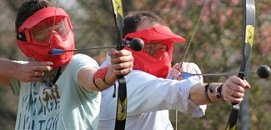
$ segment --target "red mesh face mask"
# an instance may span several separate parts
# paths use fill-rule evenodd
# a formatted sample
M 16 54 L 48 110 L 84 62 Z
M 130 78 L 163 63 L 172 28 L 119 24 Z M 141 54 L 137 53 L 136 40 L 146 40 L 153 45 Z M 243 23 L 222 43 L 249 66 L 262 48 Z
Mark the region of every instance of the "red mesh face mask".
M 28 18 L 19 28 L 17 34 L 17 45 L 26 56 L 35 60 L 40 61 L 51 61 L 54 63 L 53 67 L 55 68 L 63 65 L 67 63 L 71 58 L 74 52 L 69 52 L 57 55 L 50 55 L 49 52 L 54 48 L 65 50 L 69 50 L 74 49 L 74 38 L 72 25 L 69 17 L 65 11 L 59 8 L 52 7 L 48 7 L 38 11 Z
M 140 31 L 132 33 L 127 34 L 125 38 L 127 39 L 140 38 L 144 41 L 145 45 L 143 50 L 139 52 L 133 50 L 128 48 L 125 48 L 133 52 L 132 53 L 134 58 L 134 69 L 141 70 L 149 73 L 158 77 L 166 78 L 167 75 L 171 67 L 172 56 L 173 52 L 173 46 L 174 42 L 185 42 L 184 38 L 173 33 L 168 27 L 159 25 L 161 26 L 155 26 L 155 27 Z

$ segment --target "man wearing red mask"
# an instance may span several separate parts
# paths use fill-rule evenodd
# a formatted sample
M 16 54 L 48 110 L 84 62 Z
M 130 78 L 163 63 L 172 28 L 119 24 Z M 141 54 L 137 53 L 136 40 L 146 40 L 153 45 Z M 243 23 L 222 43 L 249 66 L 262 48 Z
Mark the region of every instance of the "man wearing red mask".
M 193 76 L 185 79 L 183 78 L 179 78 L 181 73 L 186 72 L 201 73 L 197 65 L 192 63 L 188 63 L 176 64 L 171 71 L 171 65 L 173 50 L 173 44 L 176 42 L 184 43 L 185 39 L 175 34 L 167 27 L 163 25 L 159 17 L 151 12 L 135 12 L 126 16 L 124 20 L 124 33 L 126 41 L 135 38 L 141 38 L 145 44 L 143 50 L 139 52 L 126 48 L 132 52 L 134 59 L 134 70 L 125 77 L 127 81 L 127 116 L 125 128 L 127 130 L 174 130 L 170 122 L 168 110 L 176 109 L 177 110 L 186 113 L 190 113 L 194 116 L 199 117 L 204 115 L 205 113 L 206 104 L 212 103 L 216 103 L 224 101 L 235 103 L 239 103 L 243 100 L 245 89 L 250 88 L 249 84 L 245 81 L 235 76 L 230 77 L 223 83 L 203 83 L 203 78 L 200 76 Z M 115 126 L 115 123 L 117 99 L 111 95 L 117 92 L 114 87 L 110 87 L 110 88 L 102 92 L 101 112 L 99 118 L 99 130 L 113 130 Z M 110 64 L 110 58 L 109 55 L 103 65 L 105 66 Z M 183 79 L 181 80 L 172 80 L 174 79 Z
M 11 86 L 14 95 L 19 95 L 19 101 L 17 119 L 15 129 L 20 130 L 96 130 L 97 126 L 101 95 L 99 91 L 106 89 L 116 82 L 117 76 L 127 74 L 131 71 L 133 64 L 133 58 L 130 51 L 124 50 L 120 51 L 112 50 L 110 52 L 112 65 L 99 69 L 98 63 L 93 59 L 86 55 L 70 52 L 55 54 L 51 51 L 55 49 L 62 50 L 73 50 L 75 46 L 73 31 L 73 26 L 67 13 L 63 10 L 54 6 L 46 0 L 37 0 L 33 1 L 26 1 L 20 7 L 17 15 L 16 22 L 17 45 L 21 50 L 31 61 L 11 61 L 7 59 L 0 59 L 0 84 Z

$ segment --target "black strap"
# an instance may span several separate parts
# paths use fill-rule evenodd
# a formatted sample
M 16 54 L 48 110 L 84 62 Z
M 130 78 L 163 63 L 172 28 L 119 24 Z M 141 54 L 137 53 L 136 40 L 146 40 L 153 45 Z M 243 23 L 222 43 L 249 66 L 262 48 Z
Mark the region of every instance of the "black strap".
M 126 82 L 123 76 L 118 79 L 119 84 L 118 91 L 117 106 L 115 128 L 115 130 L 125 130 L 125 126 L 127 114 L 127 97 Z
M 52 82 L 52 84 L 55 84 L 61 74 L 61 67 L 59 67 L 57 73 Z

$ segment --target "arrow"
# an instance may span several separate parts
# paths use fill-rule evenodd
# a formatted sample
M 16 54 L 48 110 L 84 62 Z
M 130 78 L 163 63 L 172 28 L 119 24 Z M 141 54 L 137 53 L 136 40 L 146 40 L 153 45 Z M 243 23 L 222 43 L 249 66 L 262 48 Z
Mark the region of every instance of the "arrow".
M 269 77 L 271 72 L 271 70 L 269 66 L 265 65 L 260 65 L 257 70 L 257 71 L 246 72 L 242 72 L 236 73 L 238 72 L 233 72 L 217 73 L 211 73 L 199 74 L 184 72 L 183 73 L 178 76 L 180 76 L 184 79 L 188 78 L 192 76 L 198 76 L 200 75 L 205 77 L 206 75 L 206 77 L 211 76 L 227 76 L 239 74 L 247 75 L 256 73 L 260 78 L 265 79 Z

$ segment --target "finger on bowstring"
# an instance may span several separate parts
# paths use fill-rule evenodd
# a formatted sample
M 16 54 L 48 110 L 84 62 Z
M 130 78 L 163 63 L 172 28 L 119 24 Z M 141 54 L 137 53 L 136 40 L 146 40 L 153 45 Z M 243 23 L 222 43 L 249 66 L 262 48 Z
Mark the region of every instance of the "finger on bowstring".
M 178 63 L 176 64 L 176 68 L 180 71 L 182 68 L 183 62 Z

